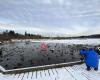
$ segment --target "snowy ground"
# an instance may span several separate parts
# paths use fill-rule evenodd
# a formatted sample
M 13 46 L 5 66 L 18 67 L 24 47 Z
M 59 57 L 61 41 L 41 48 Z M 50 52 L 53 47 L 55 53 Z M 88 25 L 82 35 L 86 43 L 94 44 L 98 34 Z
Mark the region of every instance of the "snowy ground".
M 86 71 L 86 67 L 85 64 L 80 64 L 82 65 L 77 65 L 66 67 L 59 68 L 55 68 L 51 69 L 38 71 L 30 72 L 23 73 L 19 74 L 9 74 L 3 75 L 5 74 L 0 73 L 0 80 L 100 80 L 100 63 L 99 66 L 99 70 L 98 71 L 94 71 L 93 69 L 90 71 Z

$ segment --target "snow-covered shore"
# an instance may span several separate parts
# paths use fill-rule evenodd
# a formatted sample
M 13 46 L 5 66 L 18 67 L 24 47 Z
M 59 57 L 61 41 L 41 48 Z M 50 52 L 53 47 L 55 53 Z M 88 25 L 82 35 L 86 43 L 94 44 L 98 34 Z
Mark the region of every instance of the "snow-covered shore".
M 65 39 L 60 40 L 56 40 L 52 39 L 54 40 L 48 39 L 43 39 L 35 40 L 37 39 L 32 39 L 20 40 L 22 39 L 19 40 L 15 39 L 17 40 L 12 39 L 12 42 L 23 42 L 27 41 L 34 42 L 39 42 L 52 43 L 62 43 L 75 44 L 88 44 L 93 45 L 91 44 L 95 45 L 99 45 L 100 43 L 100 39 L 69 39 L 63 40 Z

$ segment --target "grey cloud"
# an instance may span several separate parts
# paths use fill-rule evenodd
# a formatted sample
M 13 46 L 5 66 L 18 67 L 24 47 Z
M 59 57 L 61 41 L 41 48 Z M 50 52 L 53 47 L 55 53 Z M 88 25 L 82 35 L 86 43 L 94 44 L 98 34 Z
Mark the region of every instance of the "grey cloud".
M 11 23 L 13 24 L 24 25 L 36 27 L 37 25 L 40 28 L 48 28 L 49 30 L 49 27 L 54 28 L 58 27 L 67 28 L 67 29 L 72 28 L 76 25 L 82 25 L 79 27 L 85 27 L 83 26 L 92 27 L 98 25 L 99 25 L 100 17 L 100 9 L 99 11 L 100 1 L 98 0 L 0 0 L 0 22 Z

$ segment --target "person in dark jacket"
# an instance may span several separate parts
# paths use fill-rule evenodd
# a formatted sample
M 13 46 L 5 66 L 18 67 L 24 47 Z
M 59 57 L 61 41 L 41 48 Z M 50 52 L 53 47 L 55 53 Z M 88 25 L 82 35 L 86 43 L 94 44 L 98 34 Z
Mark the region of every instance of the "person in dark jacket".
M 86 63 L 87 69 L 88 71 L 92 69 L 90 68 L 94 68 L 94 70 L 98 70 L 99 58 L 98 53 L 96 52 L 91 48 L 88 50 L 83 50 L 85 49 L 80 50 L 80 55 L 83 55 L 84 57 L 84 62 Z

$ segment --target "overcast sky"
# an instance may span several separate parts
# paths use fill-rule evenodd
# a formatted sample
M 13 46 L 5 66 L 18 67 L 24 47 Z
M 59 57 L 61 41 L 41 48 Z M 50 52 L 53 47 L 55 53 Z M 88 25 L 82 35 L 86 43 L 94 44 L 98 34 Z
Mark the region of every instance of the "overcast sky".
M 68 36 L 73 35 L 80 35 L 95 34 L 99 34 L 100 32 L 100 0 L 0 0 L 0 31 L 8 29 L 9 30 L 15 30 L 16 32 L 23 33 L 26 31 L 32 33 L 38 33 L 46 35 L 56 34 L 59 35 L 63 35 L 63 34 Z

